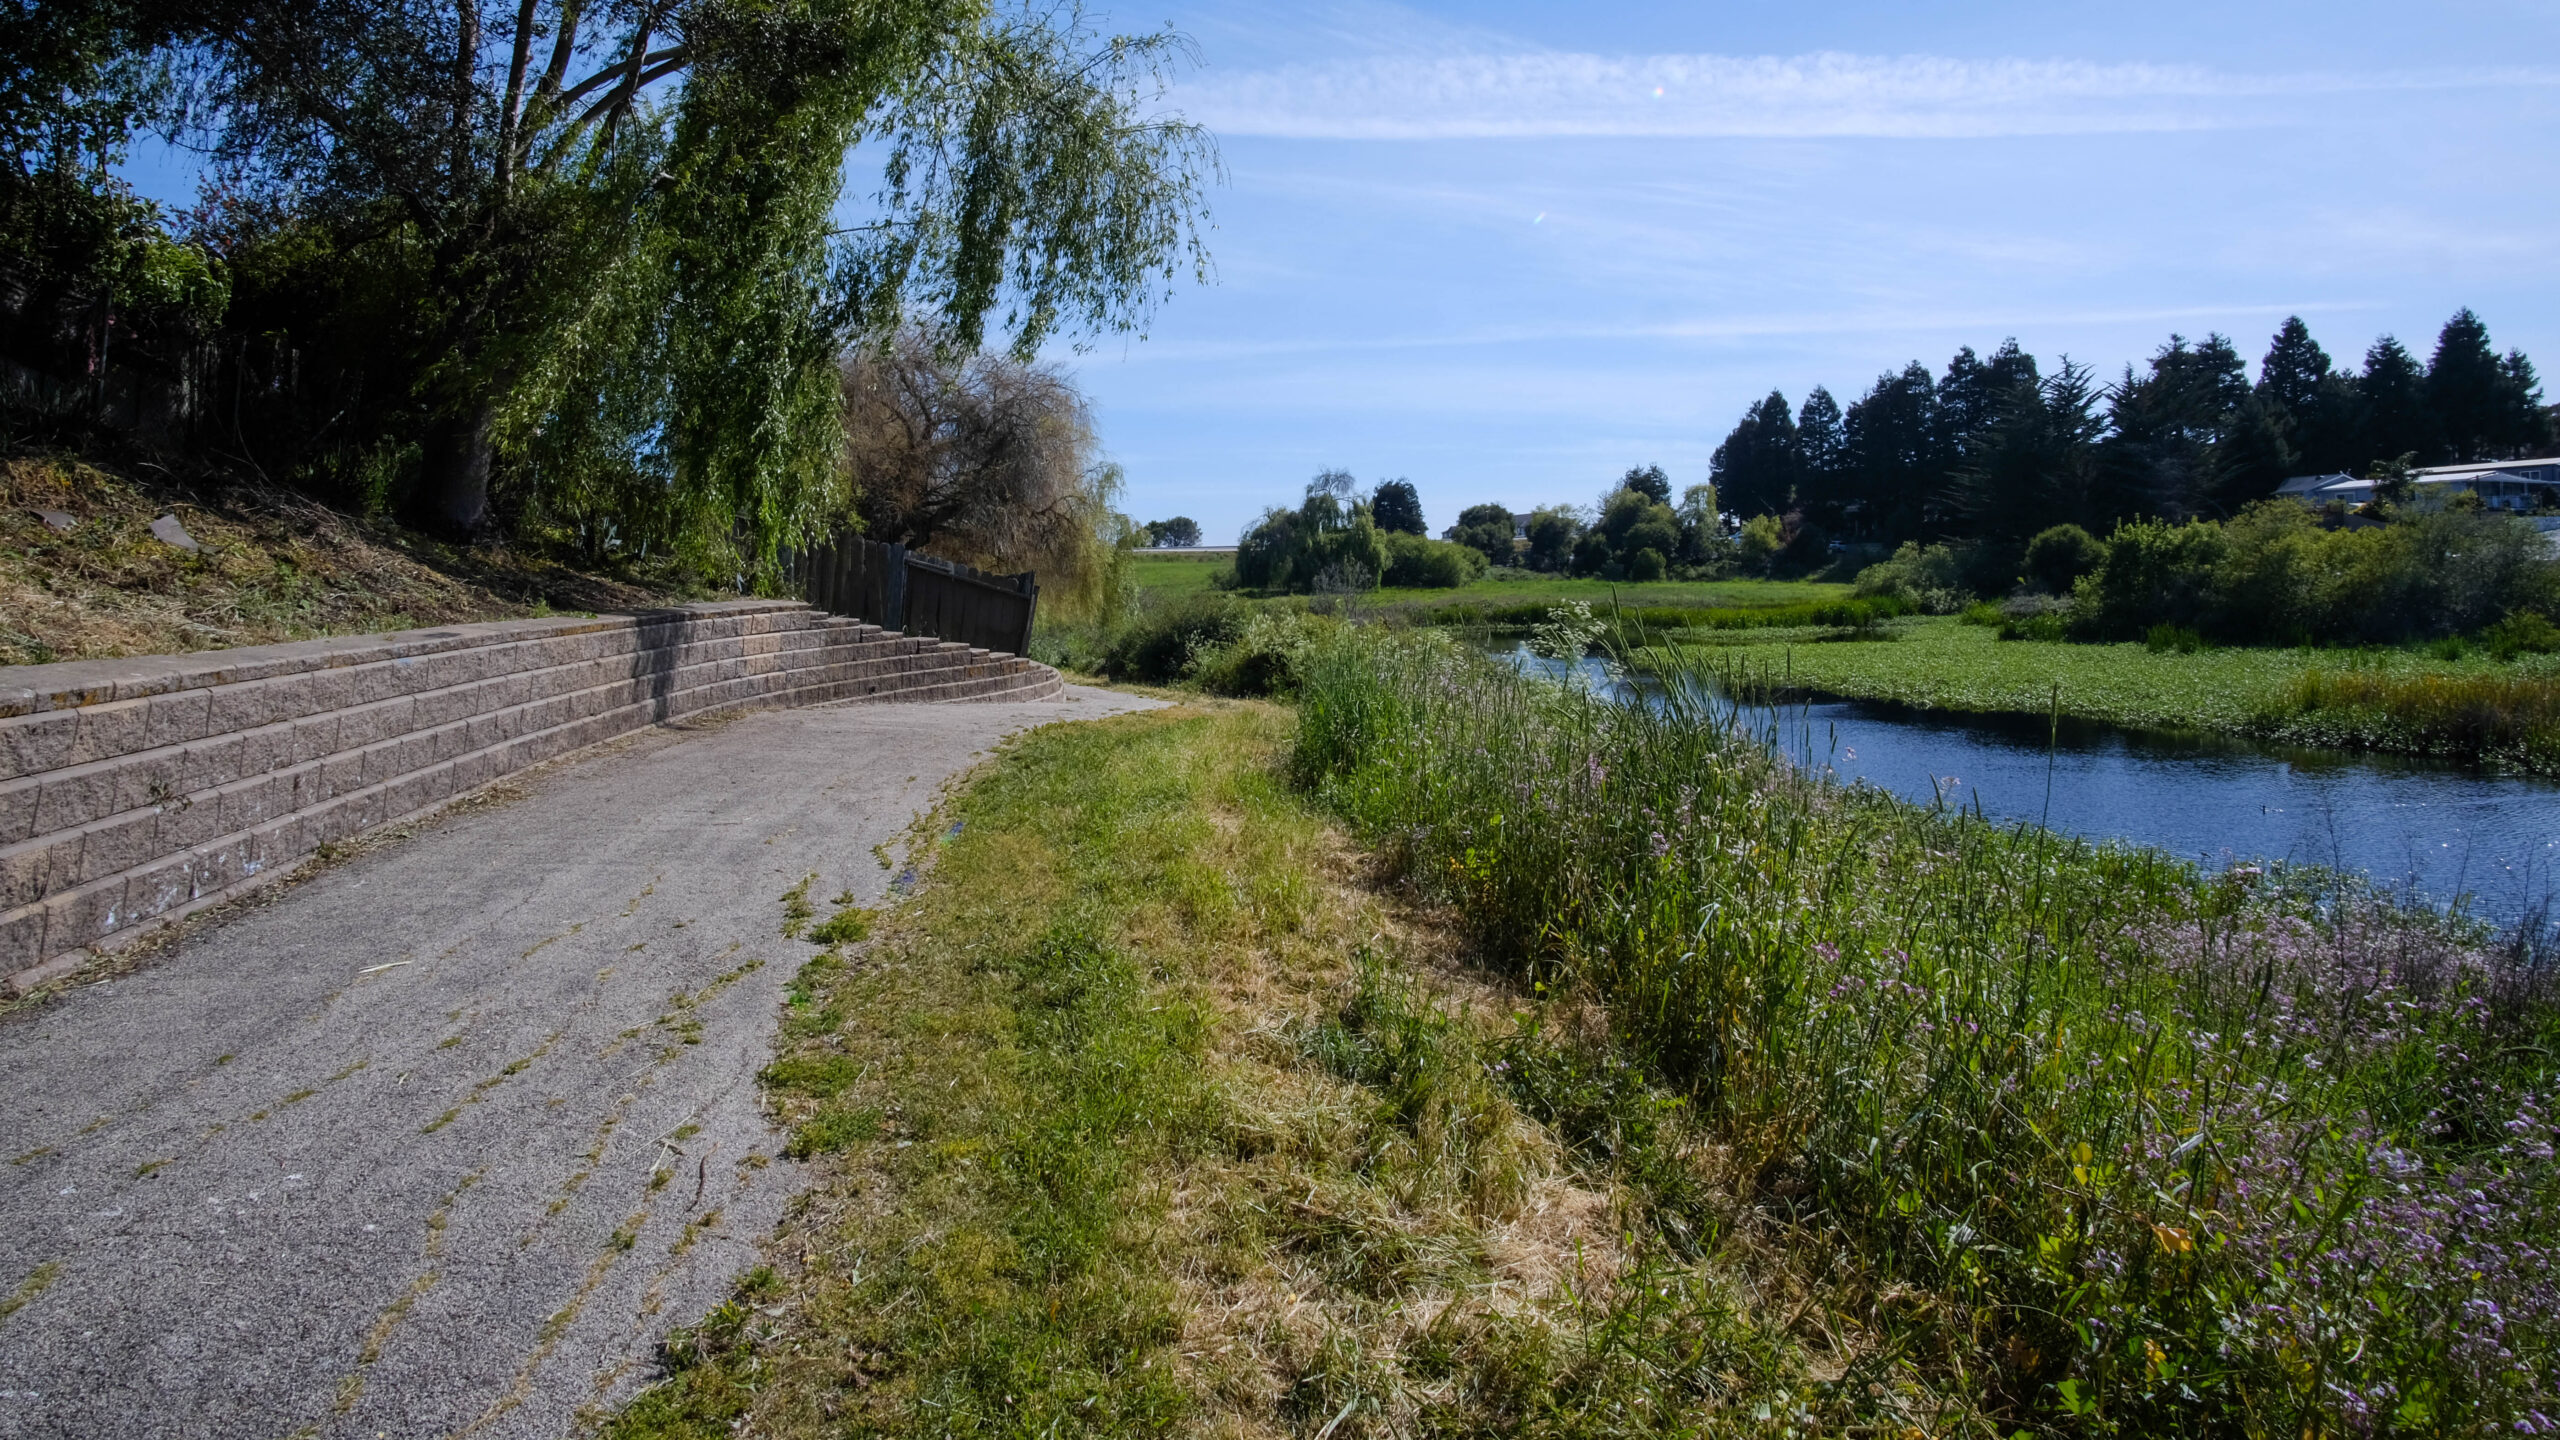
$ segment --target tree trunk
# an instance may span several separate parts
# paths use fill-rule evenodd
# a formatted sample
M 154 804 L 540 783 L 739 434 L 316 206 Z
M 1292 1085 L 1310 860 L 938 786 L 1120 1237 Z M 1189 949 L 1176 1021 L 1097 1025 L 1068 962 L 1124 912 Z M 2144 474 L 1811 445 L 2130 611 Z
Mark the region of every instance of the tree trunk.
M 484 400 L 467 413 L 438 420 L 423 445 L 420 485 L 416 500 L 416 518 L 423 528 L 454 540 L 478 539 L 490 525 L 488 490 L 494 454 L 493 435 L 497 406 Z

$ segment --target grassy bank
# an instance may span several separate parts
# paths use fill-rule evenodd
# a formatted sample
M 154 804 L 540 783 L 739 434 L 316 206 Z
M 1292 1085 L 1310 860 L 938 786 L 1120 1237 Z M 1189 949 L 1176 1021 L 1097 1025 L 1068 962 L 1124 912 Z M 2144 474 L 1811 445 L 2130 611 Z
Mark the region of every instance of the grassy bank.
M 2560 657 L 2438 659 L 2417 650 L 2217 649 L 2155 651 L 2144 645 L 1999 640 L 1992 629 L 1947 617 L 1895 621 L 1889 640 L 1806 643 L 1810 632 L 1759 644 L 1745 631 L 1708 653 L 1711 665 L 1756 684 L 1956 711 L 2044 715 L 2058 703 L 2063 714 L 2137 727 L 2211 730 L 2327 747 L 2441 755 L 2560 772 Z
M 1300 771 L 1412 880 L 1462 913 L 1487 951 L 1553 991 L 1597 996 L 1632 1059 L 1689 1096 L 1738 1194 L 1808 1245 L 1831 1251 L 1839 1304 L 1940 1374 L 1964 1377 L 1972 1410 L 2044 1434 L 2548 1434 L 2560 1405 L 2560 1294 L 2548 1258 L 2560 1235 L 2551 1092 L 2560 1079 L 2560 1015 L 2548 953 L 2498 946 L 2352 895 L 2314 895 L 2252 872 L 2207 876 L 2166 858 L 1942 816 L 1796 774 L 1681 706 L 1626 705 L 1534 685 L 1430 641 L 1332 646 L 1304 671 Z
M 1687 1108 L 1630 1069 L 1586 998 L 1540 994 L 1472 967 L 1453 918 L 1375 883 L 1368 862 L 1287 779 L 1292 714 L 1251 703 L 1048 729 L 1016 743 L 930 829 L 922 890 L 873 921 L 872 939 L 816 949 L 796 983 L 768 1087 L 814 1173 L 812 1192 L 735 1300 L 669 1346 L 673 1373 L 604 1427 L 615 1437 L 933 1435 L 1751 1435 L 1992 1431 L 1932 1347 L 1894 1338 L 1941 1323 L 1917 1297 L 1882 1332 L 1841 1305 L 1828 1252 L 1791 1247 L 1722 1181 L 1726 1168 Z
M 355 633 L 664 603 L 688 592 L 583 573 L 505 553 L 461 550 L 346 515 L 292 494 L 231 483 L 205 494 L 148 473 L 125 474 L 72 458 L 24 454 L 0 459 L 0 665 L 200 650 Z M 176 517 L 195 551 L 165 542 L 149 529 L 163 515 Z

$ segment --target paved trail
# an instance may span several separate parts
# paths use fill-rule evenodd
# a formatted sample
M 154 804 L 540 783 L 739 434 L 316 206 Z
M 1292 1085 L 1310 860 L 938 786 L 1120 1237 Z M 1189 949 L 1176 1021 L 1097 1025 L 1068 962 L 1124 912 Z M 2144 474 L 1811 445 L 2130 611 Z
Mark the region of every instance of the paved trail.
M 999 737 L 1027 726 L 1147 707 L 1134 697 L 1073 688 L 1065 701 L 827 708 L 761 713 L 698 732 L 660 732 L 524 782 L 524 798 L 438 822 L 184 941 L 134 973 L 0 1023 L 0 1331 L 0 1437 L 558 1436 L 644 1382 L 663 1332 L 716 1304 L 778 1218 L 795 1184 L 756 1094 L 787 980 L 814 947 L 780 938 L 781 895 L 812 870 L 811 898 L 882 895 L 889 878 L 872 853 Z

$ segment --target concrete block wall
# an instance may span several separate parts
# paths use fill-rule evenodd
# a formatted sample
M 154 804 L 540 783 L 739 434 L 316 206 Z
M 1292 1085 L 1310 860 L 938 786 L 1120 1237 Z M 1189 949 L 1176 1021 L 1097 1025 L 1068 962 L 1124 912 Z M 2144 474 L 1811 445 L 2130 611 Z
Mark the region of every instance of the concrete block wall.
M 789 602 L 737 601 L 626 615 L 492 623 L 179 655 L 0 668 L 0 973 L 17 992 L 76 968 L 84 955 L 293 869 L 324 846 L 433 809 L 463 794 L 565 753 L 659 723 L 743 706 L 1048 698 L 1063 688 L 1055 671 L 1020 657 L 896 634 Z

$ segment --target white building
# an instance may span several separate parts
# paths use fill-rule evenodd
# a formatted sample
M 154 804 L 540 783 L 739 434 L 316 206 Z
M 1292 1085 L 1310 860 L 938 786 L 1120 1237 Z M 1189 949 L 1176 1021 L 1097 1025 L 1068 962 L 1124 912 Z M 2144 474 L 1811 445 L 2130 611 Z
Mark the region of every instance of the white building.
M 2412 480 L 2419 493 L 2444 495 L 2464 491 L 2479 495 L 2486 508 L 2518 512 L 2560 510 L 2560 456 L 2425 467 L 2414 470 Z M 2285 481 L 2277 493 L 2319 509 L 2335 499 L 2353 507 L 2372 499 L 2376 481 L 2340 474 L 2297 476 Z

